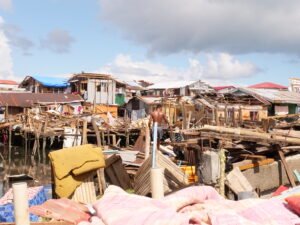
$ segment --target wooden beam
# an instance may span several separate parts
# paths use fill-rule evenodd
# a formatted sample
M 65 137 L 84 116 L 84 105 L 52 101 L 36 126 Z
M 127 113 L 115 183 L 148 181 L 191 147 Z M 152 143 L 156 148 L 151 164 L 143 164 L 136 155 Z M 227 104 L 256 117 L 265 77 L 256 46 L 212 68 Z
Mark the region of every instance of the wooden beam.
M 281 164 L 282 163 L 286 173 L 289 181 L 292 187 L 295 187 L 296 185 L 295 180 L 293 174 L 288 165 L 285 158 L 283 150 L 278 146 L 277 147 L 279 156 L 281 160 Z

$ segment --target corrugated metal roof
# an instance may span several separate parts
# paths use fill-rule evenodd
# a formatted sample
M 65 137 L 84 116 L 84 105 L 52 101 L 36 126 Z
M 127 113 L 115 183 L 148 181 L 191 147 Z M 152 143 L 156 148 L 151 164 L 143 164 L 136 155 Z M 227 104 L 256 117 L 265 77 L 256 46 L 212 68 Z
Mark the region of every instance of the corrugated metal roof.
M 83 100 L 79 95 L 65 94 L 42 93 L 0 93 L 0 105 L 3 106 L 26 107 L 30 107 L 37 103 L 41 104 L 66 103 L 78 102 L 82 102 Z
M 287 89 L 288 87 L 278 84 L 270 82 L 262 82 L 264 83 L 260 83 L 253 85 L 249 86 L 248 88 L 264 89 Z
M 143 101 L 147 104 L 156 104 L 161 103 L 162 99 L 162 97 L 142 96 L 138 96 L 139 99 Z
M 228 88 L 236 88 L 234 86 L 230 85 L 226 86 L 216 86 L 212 87 L 214 88 L 214 90 L 218 91 Z
M 268 101 L 274 103 L 285 103 L 296 104 L 300 104 L 300 93 L 293 92 L 280 90 L 264 89 L 244 88 L 240 89 L 243 90 L 244 90 L 249 93 L 252 93 L 266 99 Z
M 180 81 L 172 81 L 160 82 L 153 85 L 147 87 L 147 89 L 169 89 L 182 88 L 190 85 L 198 81 L 186 81 L 182 80 Z

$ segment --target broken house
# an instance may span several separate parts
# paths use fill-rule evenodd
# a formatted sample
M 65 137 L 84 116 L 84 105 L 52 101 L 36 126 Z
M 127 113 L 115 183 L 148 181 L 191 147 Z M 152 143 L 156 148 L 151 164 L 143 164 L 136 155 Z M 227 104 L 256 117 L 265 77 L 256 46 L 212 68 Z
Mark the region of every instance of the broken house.
M 211 124 L 231 126 L 238 126 L 242 124 L 247 121 L 260 121 L 268 116 L 268 105 L 271 104 L 267 101 L 251 94 L 242 93 L 236 92 L 220 94 L 213 93 L 204 95 L 194 98 L 193 103 L 195 105 L 194 112 L 200 120 L 199 123 L 203 125 L 204 124 Z
M 290 88 L 289 86 L 290 90 L 290 91 L 300 93 L 300 78 L 290 78 L 289 80 Z
M 160 82 L 151 86 L 147 87 L 146 95 L 151 96 L 163 96 L 167 97 L 182 96 L 194 96 L 198 94 L 210 92 L 214 92 L 213 88 L 207 84 L 199 80 L 200 81 L 176 81 Z
M 87 102 L 94 104 L 102 104 L 115 105 L 113 104 L 121 105 L 125 103 L 126 84 L 116 80 L 110 75 L 105 74 L 89 73 L 85 73 L 83 72 L 78 74 L 74 74 L 69 80 L 71 88 L 71 92 L 80 94 L 84 99 Z
M 234 91 L 235 93 L 239 93 L 238 92 L 242 95 L 242 93 L 249 94 L 250 94 L 258 98 L 267 102 L 269 102 L 268 111 L 268 116 L 280 115 L 295 114 L 299 113 L 300 111 L 300 93 L 284 90 L 265 89 L 243 88 L 239 88 Z
M 56 77 L 46 77 L 30 76 L 26 76 L 23 81 L 19 84 L 19 88 L 23 88 L 27 91 L 34 93 L 64 93 L 68 92 L 67 88 L 68 90 L 69 85 L 66 78 Z
M 66 94 L 40 93 L 0 93 L 0 103 L 1 109 L 0 116 L 3 120 L 5 116 L 18 114 L 32 108 L 37 107 L 43 111 L 52 110 L 58 113 L 65 114 L 79 114 L 82 110 L 81 102 L 84 100 L 78 95 Z
M 143 118 L 151 112 L 157 104 L 160 104 L 162 99 L 161 97 L 160 97 L 140 96 L 135 96 L 132 98 L 126 103 L 125 108 L 127 116 L 133 120 L 135 120 Z

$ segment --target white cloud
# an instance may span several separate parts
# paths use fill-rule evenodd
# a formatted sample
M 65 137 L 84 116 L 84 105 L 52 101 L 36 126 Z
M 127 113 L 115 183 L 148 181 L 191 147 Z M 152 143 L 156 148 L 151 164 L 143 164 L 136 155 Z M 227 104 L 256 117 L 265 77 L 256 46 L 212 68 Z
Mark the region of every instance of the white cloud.
M 134 61 L 129 55 L 119 54 L 112 63 L 109 64 L 100 69 L 99 72 L 111 74 L 120 79 L 126 81 L 139 80 L 143 79 L 148 81 L 155 82 L 173 80 L 198 80 L 200 79 L 208 82 L 212 84 L 217 84 L 232 83 L 233 79 L 238 79 L 253 76 L 260 70 L 255 65 L 249 62 L 242 62 L 227 53 L 222 53 L 217 55 L 207 55 L 207 58 L 206 62 L 202 63 L 197 59 L 189 59 L 189 66 L 186 68 L 169 67 L 160 63 L 152 62 L 148 60 L 140 61 Z
M 12 0 L 0 0 L 0 11 L 2 9 L 6 11 L 7 11 L 11 10 L 12 6 Z
M 2 79 L 14 79 L 13 66 L 13 62 L 11 54 L 11 49 L 9 45 L 9 42 L 3 30 L 4 29 L 1 29 L 2 26 L 1 26 L 4 22 L 1 16 L 0 18 L 0 77 Z
M 46 38 L 41 40 L 41 44 L 42 48 L 45 48 L 50 50 L 56 53 L 67 53 L 70 51 L 72 43 L 76 40 L 70 35 L 70 34 L 68 31 L 59 29 L 54 29 L 47 34 Z
M 232 54 L 241 53 L 258 53 L 262 52 L 275 53 L 285 53 L 300 54 L 300 47 L 299 43 L 300 35 L 300 0 L 294 0 L 190 0 L 186 1 L 180 0 L 108 0 L 99 0 L 100 4 L 100 17 L 121 31 L 125 38 L 148 47 L 150 53 L 161 53 L 166 54 L 184 51 L 195 52 L 228 52 Z
M 23 52 L 24 55 L 31 55 L 30 50 L 34 47 L 34 43 L 28 38 L 23 35 L 22 32 L 21 28 L 15 25 L 11 24 L 3 24 L 2 27 L 5 33 L 5 34 L 9 40 L 10 44 L 15 47 L 19 49 Z

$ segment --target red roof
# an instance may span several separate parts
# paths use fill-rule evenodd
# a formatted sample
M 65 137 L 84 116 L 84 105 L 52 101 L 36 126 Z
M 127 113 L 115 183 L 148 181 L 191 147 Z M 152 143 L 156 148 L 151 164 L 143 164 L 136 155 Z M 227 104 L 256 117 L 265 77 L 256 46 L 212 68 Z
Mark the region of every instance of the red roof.
M 18 85 L 19 84 L 15 81 L 11 80 L 0 80 L 0 84 L 14 85 Z
M 248 88 L 264 89 L 288 89 L 288 87 L 278 84 L 277 84 L 270 82 L 265 82 L 261 83 L 249 86 Z
M 234 88 L 236 87 L 230 85 L 228 86 L 220 86 L 212 87 L 217 91 L 218 91 L 228 88 Z

